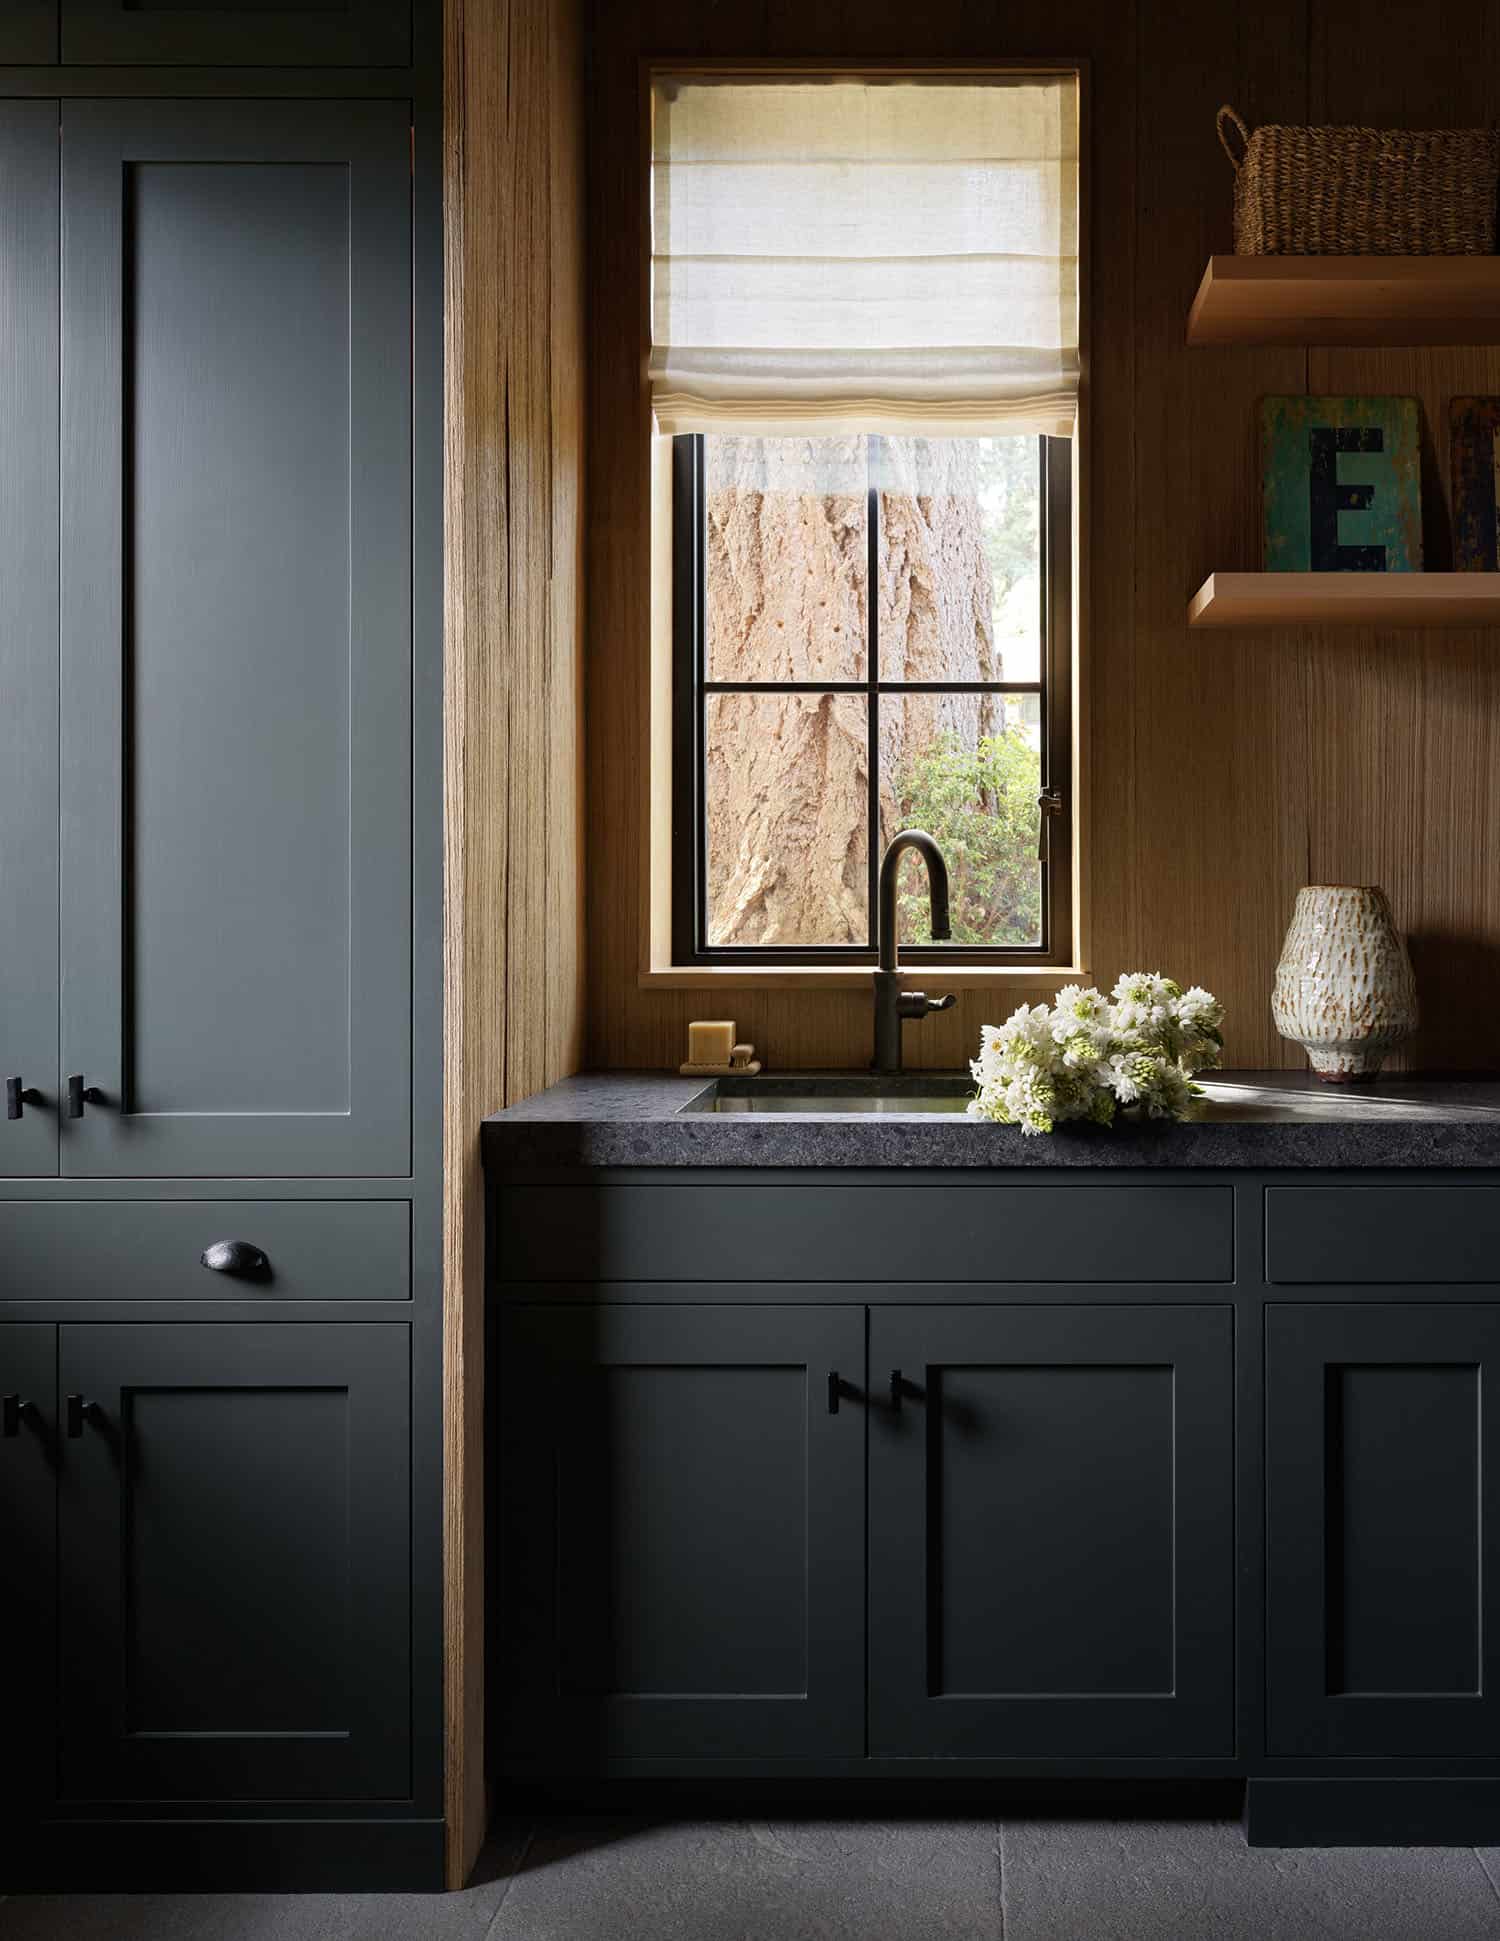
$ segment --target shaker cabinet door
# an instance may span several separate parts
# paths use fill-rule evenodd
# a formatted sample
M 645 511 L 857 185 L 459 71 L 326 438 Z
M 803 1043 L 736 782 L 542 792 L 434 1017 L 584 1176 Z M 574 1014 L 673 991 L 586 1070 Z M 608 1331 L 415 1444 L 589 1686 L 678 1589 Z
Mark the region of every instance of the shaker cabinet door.
M 58 1379 L 64 1420 L 58 1522 L 61 1550 L 61 1791 L 65 1801 L 399 1799 L 410 1795 L 410 1331 L 402 1324 L 199 1323 L 61 1326 Z
M 875 1756 L 1013 1759 L 1229 1757 L 1233 1751 L 1233 1453 L 1232 1313 L 1226 1308 L 1146 1306 L 872 1308 L 870 1318 L 870 1751 Z
M 1273 1305 L 1266 1312 L 1267 1609 L 1268 1749 L 1274 1755 L 1492 1758 L 1500 1742 L 1500 1529 L 1500 1428 L 1490 1386 L 1500 1384 L 1500 1305 L 1350 1303 Z
M 411 57 L 411 0 L 190 0 L 62 0 L 62 59 L 71 63 L 275 65 L 405 65 Z
M 57 1024 L 58 541 L 57 510 L 58 306 L 58 107 L 55 101 L 0 101 L 0 1021 L 0 1074 L 6 1097 L 0 1124 L 0 1177 L 54 1175 L 58 1169 Z
M 512 1308 L 504 1319 L 498 1458 L 501 1511 L 497 1719 L 507 1765 L 579 1773 L 630 1758 L 850 1757 L 863 1752 L 864 1504 L 863 1310 L 855 1307 L 599 1306 Z
M 411 265 L 408 107 L 403 103 L 66 102 L 62 146 L 61 1010 L 62 1170 L 69 1175 L 405 1174 L 410 1168 L 411 598 Z
M 5 1584 L 4 1654 L 0 1659 L 0 1704 L 5 1722 L 5 1756 L 0 1761 L 0 1804 L 25 1801 L 34 1813 L 37 1801 L 52 1798 L 52 1707 L 56 1650 L 55 1601 L 56 1330 L 52 1325 L 0 1323 L 0 1548 Z

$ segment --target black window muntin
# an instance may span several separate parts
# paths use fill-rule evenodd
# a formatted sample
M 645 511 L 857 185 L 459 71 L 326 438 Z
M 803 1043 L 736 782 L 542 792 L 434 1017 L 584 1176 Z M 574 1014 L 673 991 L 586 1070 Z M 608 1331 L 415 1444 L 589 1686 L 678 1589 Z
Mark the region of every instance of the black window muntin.
M 1040 790 L 1058 806 L 1040 814 L 1041 940 L 1033 945 L 1003 948 L 947 943 L 901 944 L 903 961 L 1043 966 L 1068 962 L 1071 955 L 1072 806 L 1069 779 L 1072 733 L 1071 658 L 1072 505 L 1070 440 L 1037 438 L 1041 488 L 1040 577 L 1042 678 L 1039 682 L 904 682 L 879 679 L 878 550 L 880 542 L 878 437 L 871 434 L 867 508 L 866 679 L 852 682 L 712 681 L 707 678 L 707 512 L 703 434 L 681 434 L 673 438 L 673 663 L 672 940 L 676 965 L 874 965 L 879 860 L 879 700 L 884 694 L 988 692 L 1041 695 Z M 863 694 L 867 711 L 867 943 L 823 946 L 709 945 L 707 938 L 706 699 L 713 693 Z

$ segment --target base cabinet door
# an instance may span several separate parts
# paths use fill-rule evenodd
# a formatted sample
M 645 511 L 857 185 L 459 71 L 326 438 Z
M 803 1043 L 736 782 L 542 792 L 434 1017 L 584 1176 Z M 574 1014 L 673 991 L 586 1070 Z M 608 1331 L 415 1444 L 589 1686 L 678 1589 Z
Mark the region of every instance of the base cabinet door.
M 1268 1750 L 1277 1755 L 1493 1758 L 1500 1743 L 1500 1630 L 1495 1613 L 1500 1572 L 1500 1440 L 1494 1396 L 1500 1385 L 1500 1305 L 1350 1303 L 1272 1305 L 1266 1315 Z
M 212 1801 L 406 1798 L 410 1791 L 410 1332 L 404 1324 L 202 1323 L 61 1326 L 58 1365 L 63 1427 L 58 1528 L 61 1548 L 61 1792 L 63 1799 Z
M 864 1321 L 861 1307 L 595 1306 L 510 1309 L 503 1325 L 498 1497 L 502 1503 L 497 1728 L 508 1766 L 580 1772 L 612 1759 L 857 1756 L 863 1751 Z
M 1008 1759 L 1220 1757 L 1233 1755 L 1233 1404 L 1231 1311 L 1213 1306 L 877 1307 L 870 1314 L 870 1754 Z
M 7 1753 L 0 1763 L 0 1802 L 34 1804 L 51 1796 L 52 1703 L 56 1650 L 55 1597 L 56 1329 L 48 1324 L 0 1323 L 0 1547 L 5 1583 L 4 1661 L 0 1676 Z

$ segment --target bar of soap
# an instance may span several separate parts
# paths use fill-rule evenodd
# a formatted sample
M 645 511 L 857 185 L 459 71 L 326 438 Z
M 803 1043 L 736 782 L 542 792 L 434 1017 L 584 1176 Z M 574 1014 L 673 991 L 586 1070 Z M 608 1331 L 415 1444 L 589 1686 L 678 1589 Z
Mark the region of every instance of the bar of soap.
M 728 1066 L 735 1043 L 736 1027 L 734 1022 L 712 1021 L 697 1021 L 688 1024 L 688 1063 L 696 1065 Z

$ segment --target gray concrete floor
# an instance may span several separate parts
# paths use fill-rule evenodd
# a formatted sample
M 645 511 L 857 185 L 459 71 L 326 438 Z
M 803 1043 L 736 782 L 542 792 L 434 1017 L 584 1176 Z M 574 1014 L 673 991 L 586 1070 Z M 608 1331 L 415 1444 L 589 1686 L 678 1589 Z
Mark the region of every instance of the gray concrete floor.
M 578 1818 L 500 1829 L 468 1891 L 449 1896 L 126 1896 L 14 1897 L 0 1904 L 0 1935 L 7 1941 L 431 1941 L 871 1941 L 1293 1941 L 1457 1941 L 1500 1936 L 1500 1849 L 1247 1850 L 1235 1823 L 1084 1820 L 719 1821 L 694 1823 Z

